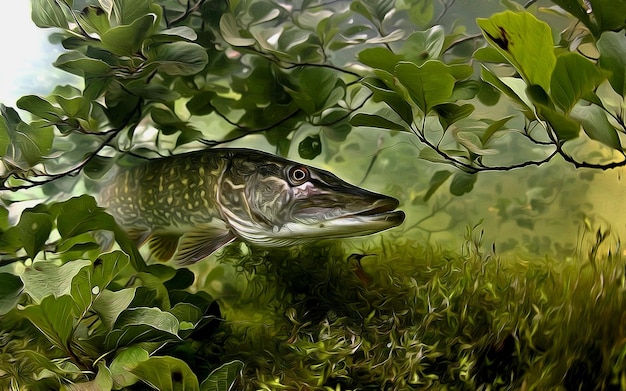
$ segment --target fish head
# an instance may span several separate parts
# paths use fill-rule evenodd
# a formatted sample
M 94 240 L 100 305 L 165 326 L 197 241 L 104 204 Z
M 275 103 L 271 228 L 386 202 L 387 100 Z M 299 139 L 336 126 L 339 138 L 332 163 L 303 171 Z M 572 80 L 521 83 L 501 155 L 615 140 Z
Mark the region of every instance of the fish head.
M 327 238 L 341 238 L 371 234 L 400 225 L 404 221 L 405 213 L 396 209 L 400 203 L 394 198 L 366 190 L 348 183 L 327 171 L 264 154 L 257 158 L 245 157 L 231 159 L 220 180 L 217 201 L 224 219 L 236 235 L 250 243 L 262 246 L 287 246 Z

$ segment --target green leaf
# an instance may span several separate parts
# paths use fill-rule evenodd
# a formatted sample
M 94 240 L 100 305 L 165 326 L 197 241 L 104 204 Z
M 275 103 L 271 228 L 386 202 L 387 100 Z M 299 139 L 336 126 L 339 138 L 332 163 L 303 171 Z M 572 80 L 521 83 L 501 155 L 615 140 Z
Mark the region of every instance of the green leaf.
M 494 86 L 494 87 L 508 96 L 515 102 L 521 106 L 523 111 L 527 118 L 532 119 L 534 118 L 534 110 L 530 107 L 529 102 L 525 99 L 506 83 L 487 68 L 483 66 L 481 69 L 481 78 L 486 82 Z M 519 83 L 523 83 L 521 79 Z
M 93 301 L 92 310 L 97 313 L 103 323 L 108 330 L 112 330 L 115 323 L 121 313 L 127 309 L 135 297 L 136 288 L 128 288 L 117 291 L 102 290 Z
M 577 53 L 566 53 L 558 57 L 551 79 L 551 85 L 550 94 L 557 105 L 566 113 L 570 111 L 574 105 L 580 98 L 594 90 L 605 78 L 602 72 L 593 63 Z
M 44 248 L 45 244 L 49 237 L 53 227 L 52 220 L 49 214 L 45 213 L 38 213 L 27 210 L 22 213 L 20 220 L 17 225 L 17 229 L 20 234 L 20 240 L 28 256 L 32 259 Z
M 225 41 L 234 46 L 251 46 L 255 44 L 257 40 L 247 37 L 243 37 L 238 27 L 234 18 L 231 14 L 222 14 L 219 25 L 221 33 Z
M 394 73 L 400 83 L 407 89 L 413 102 L 426 114 L 430 112 L 433 106 L 448 102 L 451 96 L 456 80 L 452 74 L 451 67 L 439 61 L 430 60 L 420 66 L 413 63 L 401 62 L 395 68 Z
M 480 138 L 482 144 L 485 145 L 497 131 L 498 131 L 510 120 L 515 116 L 508 116 L 491 122 L 483 134 Z
M 140 363 L 149 359 L 149 355 L 147 351 L 138 346 L 132 346 L 119 351 L 111 363 L 110 368 L 112 376 L 114 389 L 120 389 L 124 387 L 128 387 L 139 381 L 139 378 L 131 372 Z
M 298 151 L 300 156 L 305 159 L 313 159 L 322 153 L 322 145 L 321 140 L 319 135 L 312 135 L 307 137 L 299 143 L 298 147 Z
M 68 24 L 66 16 L 61 6 L 57 4 L 55 0 L 31 0 L 31 7 L 32 11 L 31 16 L 33 21 L 37 26 L 42 28 L 53 27 L 58 27 L 64 29 L 68 29 Z
M 200 384 L 200 391 L 232 391 L 238 378 L 242 377 L 242 372 L 244 365 L 243 361 L 236 360 L 234 361 L 228 362 L 213 370 L 204 381 Z
M 552 101 L 540 85 L 532 85 L 527 88 L 527 94 L 535 105 L 538 117 L 548 122 L 560 141 L 564 142 L 578 137 L 580 130 L 580 125 L 561 112 L 556 110 Z
M 108 17 L 106 11 L 99 7 L 91 5 L 84 8 L 78 16 L 79 21 L 81 26 L 89 33 L 96 33 L 101 36 L 107 31 L 111 28 Z
M 176 76 L 194 75 L 204 69 L 208 62 L 208 56 L 206 51 L 202 46 L 189 42 L 180 41 L 176 42 L 152 45 L 146 50 L 146 56 L 149 62 L 156 64 L 158 70 L 166 74 Z
M 155 12 L 155 8 L 150 6 L 155 2 L 152 0 L 99 0 L 101 6 L 111 14 L 118 25 L 127 25 L 132 23 L 136 20 L 151 12 Z
M 331 99 L 339 81 L 335 72 L 321 67 L 304 67 L 293 72 L 293 85 L 285 88 L 297 103 L 307 114 L 316 114 L 329 106 L 343 96 L 343 91 L 341 91 L 341 95 Z
M 468 193 L 472 190 L 477 179 L 477 174 L 471 174 L 461 171 L 455 173 L 452 179 L 449 189 L 451 194 L 458 196 Z
M 447 180 L 452 174 L 452 172 L 446 170 L 442 170 L 435 173 L 431 178 L 428 189 L 426 193 L 423 198 L 423 202 L 427 202 L 432 196 Z
M 388 119 L 375 114 L 357 113 L 350 120 L 350 124 L 353 126 L 363 126 L 379 128 L 390 130 L 394 130 L 407 131 L 405 126 L 398 124 Z
M 47 339 L 57 347 L 63 350 L 67 350 L 73 329 L 74 316 L 72 316 L 73 300 L 70 296 L 65 295 L 58 297 L 48 296 L 42 300 L 40 304 L 36 305 L 30 305 L 24 308 L 24 315 L 45 335 Z
M 0 273 L 0 316 L 4 315 L 14 308 L 17 304 L 23 290 L 23 285 L 21 280 L 19 277 L 9 273 Z
M 362 83 L 374 92 L 373 99 L 375 102 L 380 101 L 384 102 L 395 112 L 409 125 L 413 122 L 414 117 L 410 104 L 400 96 L 400 94 L 395 91 L 388 89 L 380 79 L 371 78 L 367 78 L 362 81 Z
M 84 78 L 104 76 L 108 75 L 113 72 L 111 66 L 99 59 L 90 58 L 76 51 L 72 51 L 61 54 L 54 63 L 54 66 L 65 71 L 79 76 Z
M 58 216 L 57 221 L 57 228 L 62 238 L 67 239 L 80 234 L 87 232 L 99 230 L 106 230 L 113 231 L 116 224 L 112 216 L 106 213 L 103 208 L 99 207 L 93 197 L 88 195 L 77 196 L 61 203 L 57 204 L 52 208 Z
M 383 47 L 376 47 L 372 48 L 367 48 L 359 52 L 358 57 L 359 61 L 364 64 L 373 68 L 382 69 L 388 72 L 392 73 L 397 63 L 405 59 L 402 55 L 397 55 L 387 48 Z
M 436 25 L 425 31 L 418 31 L 413 33 L 408 37 L 405 40 L 401 50 L 399 52 L 407 60 L 419 64 L 423 64 L 426 60 L 436 59 L 440 57 L 443 47 L 445 39 L 445 32 L 443 27 L 439 25 Z
M 580 105 L 576 105 L 570 113 L 571 117 L 582 123 L 583 129 L 588 136 L 592 139 L 600 142 L 618 151 L 622 151 L 620 139 L 616 130 L 608 120 L 606 112 L 600 107 L 593 105 L 586 106 Z
M 614 90 L 622 96 L 626 95 L 626 38 L 622 32 L 603 32 L 597 43 L 597 47 L 600 54 L 598 64 L 604 69 L 610 72 L 609 82 Z
M 112 389 L 113 385 L 112 375 L 110 371 L 106 366 L 105 361 L 99 361 L 97 364 L 98 371 L 94 380 L 88 381 L 89 382 L 76 383 L 64 384 L 61 388 L 62 391 L 109 391 Z
M 506 58 L 501 54 L 502 53 L 493 47 L 489 46 L 487 47 L 480 48 L 474 52 L 473 57 L 476 61 L 485 62 L 497 63 L 499 64 L 508 62 Z
M 139 51 L 146 36 L 148 36 L 155 22 L 155 14 L 148 14 L 134 21 L 129 25 L 123 25 L 112 28 L 106 31 L 101 38 L 102 46 L 109 51 L 119 56 L 130 56 L 134 55 Z
M 474 110 L 474 106 L 470 104 L 459 105 L 451 103 L 445 103 L 433 107 L 434 111 L 437 113 L 439 121 L 444 130 L 448 129 L 452 124 L 460 120 L 469 116 Z
M 24 284 L 24 291 L 37 303 L 42 302 L 46 297 L 50 296 L 54 297 L 69 296 L 71 291 L 72 281 L 77 274 L 85 267 L 91 265 L 91 262 L 87 260 L 76 260 L 65 263 L 62 267 L 46 261 L 35 262 L 31 267 L 27 267 L 24 272 L 20 276 Z
M 492 15 L 489 19 L 478 18 L 477 22 L 487 41 L 503 55 L 519 72 L 529 85 L 540 85 L 544 90 L 548 91 L 550 87 L 550 80 L 556 61 L 553 38 L 549 25 L 527 12 L 516 12 L 507 11 Z
M 158 390 L 187 391 L 199 391 L 200 389 L 196 375 L 191 370 L 187 364 L 183 361 L 173 357 L 166 356 L 162 357 L 152 357 L 145 361 L 141 361 L 130 371 L 147 384 Z
M 33 95 L 26 95 L 17 100 L 17 105 L 20 109 L 28 111 L 41 118 L 54 122 L 59 121 L 62 117 L 63 111 L 59 108 L 54 106 L 46 100 L 40 97 Z
M 168 312 L 164 312 L 157 308 L 140 307 L 127 309 L 120 314 L 115 323 L 114 328 L 106 337 L 106 345 L 112 348 L 117 348 L 130 345 L 141 342 L 157 342 L 176 341 L 181 339 L 178 336 L 179 326 L 179 322 L 175 316 Z

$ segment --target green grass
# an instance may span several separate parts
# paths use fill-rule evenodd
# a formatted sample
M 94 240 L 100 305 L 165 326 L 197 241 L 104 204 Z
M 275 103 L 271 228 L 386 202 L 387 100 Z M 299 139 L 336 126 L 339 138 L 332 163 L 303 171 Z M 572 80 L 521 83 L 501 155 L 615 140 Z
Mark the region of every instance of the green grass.
M 626 388 L 626 315 L 624 261 L 620 255 L 610 254 L 603 236 L 595 250 L 593 237 L 586 255 L 564 259 L 539 259 L 501 258 L 491 252 L 482 252 L 478 232 L 469 232 L 467 242 L 460 254 L 421 247 L 407 239 L 393 242 L 361 259 L 362 270 L 358 270 L 356 259 L 338 245 L 271 253 L 254 252 L 244 256 L 237 264 L 250 283 L 236 300 L 224 303 L 226 321 L 223 327 L 225 360 L 240 359 L 246 363 L 242 385 L 244 389 L 361 390 L 465 389 L 581 390 Z

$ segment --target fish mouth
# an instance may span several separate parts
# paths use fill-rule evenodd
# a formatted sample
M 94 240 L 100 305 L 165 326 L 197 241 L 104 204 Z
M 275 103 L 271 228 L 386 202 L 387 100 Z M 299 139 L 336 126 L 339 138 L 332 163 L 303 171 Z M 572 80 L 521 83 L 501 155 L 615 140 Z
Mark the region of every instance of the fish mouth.
M 340 219 L 350 219 L 348 218 L 363 220 L 363 222 L 371 222 L 386 223 L 390 226 L 386 228 L 394 227 L 399 225 L 404 221 L 406 214 L 400 210 L 396 210 L 399 205 L 399 201 L 393 198 L 385 198 L 375 201 L 370 207 L 360 211 L 342 216 Z

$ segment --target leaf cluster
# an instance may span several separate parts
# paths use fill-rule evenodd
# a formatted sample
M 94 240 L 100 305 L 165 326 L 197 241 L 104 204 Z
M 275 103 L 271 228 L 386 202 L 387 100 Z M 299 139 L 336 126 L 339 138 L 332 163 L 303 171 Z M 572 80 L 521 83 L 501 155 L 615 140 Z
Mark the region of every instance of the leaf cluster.
M 24 211 L 18 223 L 2 233 L 2 262 L 14 267 L 5 266 L 1 274 L 0 326 L 5 339 L 17 338 L 15 343 L 3 346 L 6 356 L 16 352 L 18 357 L 0 361 L 0 384 L 5 388 L 88 390 L 121 390 L 142 382 L 158 389 L 220 390 L 234 382 L 242 364 L 235 361 L 217 369 L 216 362 L 194 362 L 187 357 L 195 355 L 194 344 L 216 331 L 221 314 L 214 300 L 204 292 L 192 293 L 187 289 L 194 281 L 194 274 L 186 269 L 177 270 L 163 265 L 146 266 L 135 246 L 117 226 L 112 217 L 98 207 L 92 197 L 82 196 L 63 202 L 43 205 Z M 103 229 L 111 232 L 121 250 L 103 252 Z

